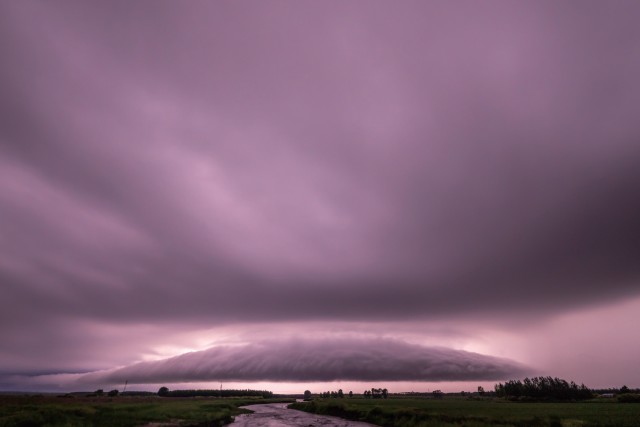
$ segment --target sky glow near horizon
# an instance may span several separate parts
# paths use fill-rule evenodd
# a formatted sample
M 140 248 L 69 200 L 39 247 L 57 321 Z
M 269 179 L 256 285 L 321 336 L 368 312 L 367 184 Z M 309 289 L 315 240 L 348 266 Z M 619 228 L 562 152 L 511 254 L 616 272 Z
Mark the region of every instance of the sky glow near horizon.
M 640 338 L 635 326 L 640 318 L 640 117 L 640 5 L 635 2 L 328 2 L 138 2 L 24 1 L 0 3 L 0 310 L 0 390 L 63 390 L 121 387 L 125 377 L 134 388 L 228 386 L 290 392 L 387 387 L 391 392 L 436 389 L 458 391 L 526 375 L 555 375 L 593 387 L 640 386 Z

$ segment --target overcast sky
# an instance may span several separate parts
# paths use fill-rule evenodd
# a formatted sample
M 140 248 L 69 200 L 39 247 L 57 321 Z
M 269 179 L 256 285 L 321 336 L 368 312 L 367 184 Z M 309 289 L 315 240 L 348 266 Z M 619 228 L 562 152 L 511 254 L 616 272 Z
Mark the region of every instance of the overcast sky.
M 536 374 L 555 375 L 592 386 L 640 386 L 640 335 L 635 328 L 640 314 L 640 5 L 634 1 L 426 1 L 220 2 L 118 1 L 27 1 L 0 2 L 0 389 L 70 389 L 119 386 L 127 379 L 138 388 L 216 383 L 265 386 L 277 391 L 376 383 L 395 391 L 437 388 L 448 390 Z

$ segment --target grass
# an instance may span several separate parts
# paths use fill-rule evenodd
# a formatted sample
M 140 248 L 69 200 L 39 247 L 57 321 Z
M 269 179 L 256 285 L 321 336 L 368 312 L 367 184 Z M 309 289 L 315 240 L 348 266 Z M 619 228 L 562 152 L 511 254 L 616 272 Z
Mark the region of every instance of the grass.
M 471 400 L 451 397 L 437 400 L 410 398 L 368 399 L 319 399 L 306 403 L 294 403 L 289 407 L 319 414 L 332 415 L 354 420 L 367 422 L 387 427 L 484 427 L 489 426 L 522 427 L 634 427 L 640 426 L 640 404 L 628 404 L 611 401 L 596 401 L 555 403 L 511 402 L 499 399 Z
M 464 398 L 447 397 L 441 400 L 413 398 L 391 398 L 387 399 L 319 399 L 306 403 L 294 403 L 290 407 L 320 414 L 332 415 L 354 420 L 364 421 L 387 427 L 485 427 L 489 426 L 520 427 L 634 427 L 640 426 L 640 403 L 619 403 L 612 399 L 574 403 L 551 403 L 513 402 L 496 399 L 469 400 Z M 292 400 L 232 398 L 160 398 L 156 396 L 142 397 L 83 397 L 65 398 L 49 396 L 0 396 L 0 427 L 43 427 L 142 426 L 151 422 L 170 423 L 183 426 L 221 426 L 231 422 L 235 415 L 248 412 L 238 407 L 250 404 Z
M 200 398 L 119 397 L 83 397 L 67 398 L 44 396 L 0 396 L 0 427 L 130 427 L 141 426 L 152 422 L 169 423 L 173 425 L 211 427 L 221 426 L 232 422 L 235 415 L 250 412 L 238 407 L 244 405 L 280 401 L 291 402 L 291 399 L 254 399 L 240 398 L 236 399 Z

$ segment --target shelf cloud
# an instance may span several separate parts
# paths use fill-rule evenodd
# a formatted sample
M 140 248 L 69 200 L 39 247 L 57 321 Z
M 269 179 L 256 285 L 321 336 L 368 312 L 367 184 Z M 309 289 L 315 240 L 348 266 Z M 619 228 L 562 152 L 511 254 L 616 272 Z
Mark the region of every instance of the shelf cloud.
M 126 381 L 133 384 L 152 384 L 218 381 L 263 382 L 392 381 L 484 381 L 518 377 L 532 371 L 528 367 L 507 359 L 441 347 L 428 347 L 391 339 L 365 338 L 348 338 L 268 340 L 250 344 L 217 347 L 185 354 L 162 360 L 142 362 L 118 369 L 71 375 L 52 375 L 36 376 L 31 379 L 39 383 L 56 382 L 79 385 L 122 384 Z

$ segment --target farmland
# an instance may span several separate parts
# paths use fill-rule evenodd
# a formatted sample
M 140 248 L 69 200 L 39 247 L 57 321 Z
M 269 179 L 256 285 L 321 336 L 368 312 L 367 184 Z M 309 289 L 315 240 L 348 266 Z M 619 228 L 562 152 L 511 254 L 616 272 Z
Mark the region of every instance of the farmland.
M 472 427 L 499 426 L 512 427 L 583 427 L 596 426 L 637 427 L 640 422 L 640 404 L 619 403 L 613 399 L 594 400 L 582 402 L 514 402 L 495 398 L 473 399 L 454 397 L 446 397 L 441 399 L 399 398 L 393 397 L 387 399 L 316 399 L 311 402 L 292 404 L 290 407 L 315 413 L 338 416 L 349 419 L 363 421 L 383 426 L 404 427 L 459 427 L 463 426 Z
M 130 427 L 141 426 L 151 423 L 168 423 L 164 426 L 174 425 L 201 426 L 213 427 L 225 425 L 232 421 L 232 417 L 239 414 L 249 412 L 238 407 L 247 404 L 287 401 L 287 399 L 235 398 L 222 399 L 216 398 L 161 398 L 156 396 L 136 397 L 119 396 L 115 397 L 1 396 L 0 401 L 0 427 L 26 427 L 30 426 L 69 427 L 81 426 L 86 427 Z
M 523 427 L 638 427 L 640 418 L 640 403 L 620 403 L 615 399 L 600 398 L 581 402 L 533 402 L 513 401 L 492 397 L 464 397 L 447 395 L 440 399 L 413 397 L 391 396 L 387 399 L 365 399 L 359 396 L 351 398 L 317 398 L 310 402 L 291 403 L 290 407 L 318 414 L 337 416 L 387 427 L 486 427 L 490 426 Z M 0 427 L 23 427 L 32 426 L 67 427 L 84 426 L 88 427 L 113 426 L 133 427 L 140 426 L 222 426 L 231 422 L 234 416 L 248 412 L 239 406 L 263 403 L 293 401 L 288 399 L 192 397 L 181 398 L 150 396 L 65 396 L 44 395 L 28 396 L 7 396 L 0 396 Z

